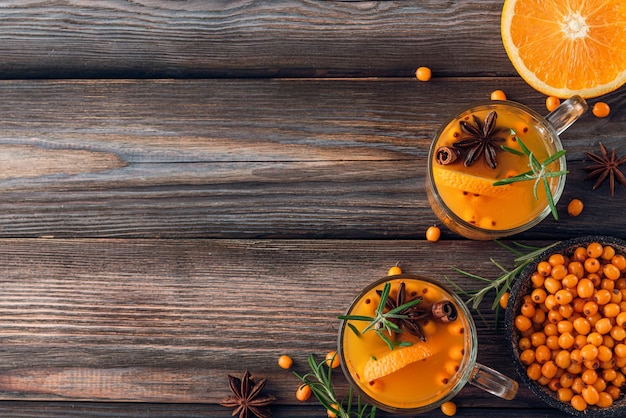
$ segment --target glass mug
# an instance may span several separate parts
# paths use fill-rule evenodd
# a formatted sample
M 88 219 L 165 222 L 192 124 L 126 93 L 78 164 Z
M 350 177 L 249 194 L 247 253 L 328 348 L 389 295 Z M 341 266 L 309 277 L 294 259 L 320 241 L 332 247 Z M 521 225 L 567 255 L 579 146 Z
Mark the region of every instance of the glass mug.
M 581 96 L 572 96 L 544 118 L 530 108 L 512 101 L 494 101 L 469 107 L 447 120 L 438 131 L 431 145 L 427 167 L 426 190 L 429 202 L 434 213 L 449 229 L 464 237 L 477 240 L 488 240 L 513 235 L 529 229 L 543 220 L 551 211 L 542 181 L 535 185 L 535 179 L 498 186 L 492 185 L 496 181 L 522 174 L 530 169 L 529 161 L 518 141 L 522 142 L 540 162 L 563 149 L 558 135 L 564 131 L 587 110 L 587 104 Z M 555 206 L 561 196 L 565 183 L 565 175 L 547 178 Z M 483 134 L 493 125 L 491 147 L 479 149 L 480 142 L 472 142 L 471 130 Z M 548 165 L 549 172 L 566 171 L 565 155 Z M 518 154 L 502 150 L 501 145 L 517 150 Z M 489 114 L 495 112 L 496 117 L 489 120 Z
M 452 398 L 468 383 L 508 400 L 517 396 L 518 383 L 496 371 L 476 362 L 478 349 L 476 328 L 469 310 L 458 295 L 433 279 L 421 276 L 400 274 L 396 276 L 389 276 L 374 282 L 362 290 L 347 310 L 346 315 L 374 316 L 381 297 L 380 293 L 387 282 L 391 284 L 389 296 L 395 302 L 402 282 L 404 297 L 400 304 L 421 297 L 421 302 L 415 306 L 422 312 L 417 320 L 423 340 L 416 334 L 406 331 L 387 336 L 399 343 L 405 341 L 391 350 L 386 342 L 373 330 L 362 332 L 369 323 L 353 319 L 342 320 L 339 331 L 338 350 L 344 374 L 352 387 L 357 389 L 364 401 L 381 409 L 396 414 L 409 415 L 423 413 L 439 407 Z

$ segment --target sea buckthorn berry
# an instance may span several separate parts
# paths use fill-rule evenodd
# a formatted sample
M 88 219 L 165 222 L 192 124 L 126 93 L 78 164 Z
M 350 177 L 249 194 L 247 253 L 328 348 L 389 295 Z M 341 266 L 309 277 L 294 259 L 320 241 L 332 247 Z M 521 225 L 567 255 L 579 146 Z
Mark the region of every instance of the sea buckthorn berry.
M 590 343 L 581 348 L 581 354 L 583 361 L 591 360 L 595 360 L 597 357 L 598 353 L 598 349 L 596 345 Z
M 604 345 L 600 345 L 598 348 L 598 357 L 597 357 L 600 362 L 609 362 L 612 358 L 613 354 L 611 349 L 608 346 Z
M 588 343 L 587 340 L 587 336 L 583 335 L 576 335 L 574 340 L 574 345 L 575 349 L 579 350 Z M 580 358 L 580 356 L 577 357 Z
M 554 359 L 555 364 L 560 368 L 564 370 L 568 368 L 571 364 L 570 352 L 566 349 L 561 349 L 563 350 L 558 351 Z
M 578 280 L 577 289 L 578 296 L 585 299 L 587 298 L 591 298 L 594 294 L 595 288 L 592 281 L 588 279 L 584 278 Z
M 545 277 L 549 276 L 552 268 L 551 264 L 547 261 L 541 261 L 537 266 L 537 272 L 538 272 Z
M 608 318 L 614 318 L 618 316 L 620 312 L 620 307 L 619 305 L 615 303 L 610 302 L 603 306 L 603 315 Z
M 591 330 L 591 325 L 587 319 L 583 317 L 577 317 L 573 322 L 573 326 L 577 333 L 583 335 L 588 335 Z
M 581 261 L 574 261 L 569 263 L 568 266 L 568 272 L 574 274 L 580 279 L 584 277 L 585 275 L 584 264 L 583 266 L 584 259 L 581 263 Z
M 569 402 L 572 398 L 574 396 L 574 392 L 569 387 L 565 388 L 566 387 L 560 387 L 562 388 L 558 389 L 557 394 L 558 399 L 562 402 Z
M 603 337 L 601 333 L 595 331 L 586 336 L 587 343 L 593 345 L 597 347 L 603 344 Z
M 560 104 L 560 98 L 559 98 L 555 96 L 547 96 L 546 99 L 545 106 L 546 104 L 546 109 L 550 112 L 556 109 Z
M 599 393 L 599 399 L 595 406 L 597 406 L 601 408 L 607 408 L 611 407 L 613 403 L 613 399 L 612 396 L 608 393 L 603 391 Z
M 535 316 L 536 310 L 534 303 L 523 303 L 520 309 L 520 313 L 525 316 L 529 318 L 531 318 Z
M 605 277 L 613 281 L 615 281 L 620 278 L 621 274 L 620 270 L 614 265 L 612 264 L 605 264 L 602 268 L 603 273 Z
M 571 291 L 565 289 L 561 289 L 556 292 L 555 295 L 557 302 L 561 305 L 565 305 L 571 303 L 573 299 L 573 295 Z
M 551 360 L 549 360 L 542 365 L 541 369 L 542 375 L 550 379 L 556 376 L 558 369 L 554 362 Z
M 534 272 L 531 276 L 531 281 L 533 284 L 534 288 L 539 288 L 543 286 L 545 279 L 546 278 L 537 272 Z
M 588 273 L 586 277 L 586 278 L 590 280 L 596 288 L 601 286 L 601 283 L 602 279 L 599 274 L 595 273 Z
M 561 315 L 564 319 L 575 319 L 573 318 L 580 316 L 578 315 L 574 316 L 574 309 L 572 305 L 573 304 L 568 304 L 564 305 L 560 305 L 558 306 L 558 310 Z
M 440 239 L 441 235 L 441 231 L 439 227 L 435 225 L 433 225 L 428 228 L 426 232 L 426 239 L 431 242 L 436 242 Z
M 610 261 L 615 255 L 615 251 L 614 247 L 610 246 L 611 245 L 607 245 L 603 247 L 603 252 L 601 256 L 602 259 L 606 261 Z
M 507 99 L 506 96 L 505 92 L 501 90 L 494 90 L 491 94 L 490 96 L 491 100 L 499 100 L 503 101 Z
M 596 388 L 592 385 L 587 385 L 583 387 L 582 391 L 582 395 L 588 405 L 596 405 L 599 399 L 599 394 Z
M 525 350 L 520 353 L 520 360 L 523 364 L 528 365 L 529 365 L 535 362 L 535 350 L 529 349 Z
M 583 314 L 587 316 L 588 317 L 594 315 L 598 312 L 599 307 L 597 303 L 594 301 L 589 301 L 584 304 L 583 309 Z
M 453 416 L 455 415 L 457 411 L 457 407 L 455 403 L 451 401 L 447 401 L 442 404 L 440 408 L 442 413 L 447 416 Z
M 561 387 L 565 388 L 569 388 L 572 386 L 574 379 L 574 375 L 568 372 L 564 372 L 559 379 L 560 381 Z M 568 351 L 564 350 L 563 351 L 567 353 L 567 352 Z
M 523 315 L 518 315 L 515 320 L 515 325 L 518 330 L 523 332 L 528 330 L 532 327 L 532 323 L 531 320 Z
M 544 303 L 547 295 L 547 293 L 544 289 L 540 288 L 534 290 L 531 294 L 532 301 L 538 304 Z M 580 296 L 580 289 L 578 292 Z M 590 296 L 593 294 L 592 292 Z M 593 285 L 592 288 L 593 290 Z
M 563 320 L 563 317 L 561 313 L 557 310 L 550 310 L 547 315 L 547 317 L 548 321 L 554 324 L 557 324 L 558 322 Z
M 612 324 L 610 319 L 608 318 L 601 318 L 601 319 L 597 321 L 594 327 L 597 332 L 602 335 L 606 334 L 610 332 L 612 328 Z
M 616 370 L 612 368 L 607 368 L 609 369 L 604 369 L 602 372 L 602 376 L 605 381 L 609 382 L 613 380 L 617 375 L 617 374 Z
M 570 216 L 575 217 L 579 216 L 582 212 L 584 208 L 584 206 L 583 202 L 579 199 L 574 199 L 570 200 L 567 207 L 567 211 Z
M 544 325 L 543 332 L 545 334 L 548 336 L 556 336 L 559 334 L 557 325 L 554 323 L 548 323 Z
M 501 296 L 499 300 L 499 304 L 502 309 L 506 309 L 509 300 L 510 294 L 510 292 L 504 292 Z
M 609 385 L 606 390 L 606 392 L 610 394 L 614 401 L 618 399 L 621 396 L 621 392 L 620 388 L 614 385 Z
M 544 306 L 550 311 L 558 308 L 559 305 L 554 294 L 548 294 L 544 302 Z
M 531 343 L 533 347 L 537 347 L 545 345 L 545 344 L 547 337 L 545 333 L 540 331 L 531 334 Z
M 561 334 L 558 338 L 558 344 L 561 349 L 566 350 L 574 346 L 575 339 L 570 332 L 566 332 Z M 565 368 L 569 366 L 569 363 L 568 366 L 563 367 Z
M 545 344 L 549 348 L 553 351 L 560 350 L 561 348 L 558 341 L 559 340 L 559 336 L 553 335 L 551 336 L 547 336 Z
M 626 327 L 626 312 L 621 312 L 617 315 L 616 320 L 616 324 L 621 327 Z
M 286 369 L 288 369 L 292 367 L 293 361 L 291 357 L 287 355 L 281 355 L 278 359 L 278 364 L 281 368 Z
M 595 292 L 593 299 L 598 305 L 604 305 L 610 302 L 612 296 L 612 292 L 606 289 L 600 289 Z
M 564 256 L 562 254 L 556 253 L 549 256 L 548 261 L 553 267 L 557 265 L 561 265 L 565 264 L 566 260 Z
M 584 383 L 589 385 L 593 385 L 596 381 L 598 378 L 597 372 L 595 370 L 591 369 L 587 369 L 582 373 L 581 377 Z
M 615 255 L 611 260 L 611 264 L 615 265 L 620 271 L 624 271 L 626 268 L 626 257 L 622 255 Z
M 568 273 L 567 269 L 564 264 L 556 264 L 558 265 L 553 266 L 551 271 L 551 275 L 554 279 L 559 280 L 561 280 L 565 278 Z
M 332 350 L 327 353 L 325 359 L 326 365 L 331 368 L 336 368 L 340 366 L 340 359 L 338 354 L 336 351 Z
M 626 345 L 622 343 L 617 343 L 613 349 L 614 354 L 619 357 L 622 358 L 626 358 Z
M 614 340 L 619 341 L 623 341 L 626 337 L 626 330 L 622 327 L 616 325 L 611 328 L 610 335 L 613 339 Z
M 562 285 L 560 281 L 555 279 L 551 276 L 546 278 L 544 282 L 544 287 L 549 293 L 554 294 L 561 289 L 562 289 Z
M 566 332 L 572 332 L 574 328 L 573 324 L 574 323 L 568 320 L 563 320 L 557 323 L 557 328 L 559 333 L 562 334 Z
M 579 297 L 575 297 L 572 303 L 573 311 L 576 313 L 582 313 L 583 311 L 584 305 L 586 302 L 585 300 Z
M 530 349 L 532 346 L 531 341 L 530 343 L 530 338 L 526 337 L 521 337 L 518 343 L 518 347 L 522 350 Z M 462 358 L 461 356 L 459 359 Z
M 601 266 L 599 260 L 596 258 L 588 258 L 588 259 L 584 261 L 584 266 L 585 270 L 589 273 L 597 273 L 600 269 Z
M 578 411 L 583 411 L 588 408 L 586 407 L 588 406 L 582 395 L 578 394 L 575 394 L 571 399 L 570 404 L 571 402 L 572 407 Z
M 561 387 L 560 383 L 559 378 L 555 377 L 550 380 L 547 386 L 548 386 L 548 388 L 555 392 L 557 392 Z
M 552 355 L 552 353 L 550 349 L 545 345 L 540 345 L 542 346 L 538 346 L 535 350 L 535 358 L 537 363 L 542 365 L 543 364 L 551 359 Z
M 610 107 L 607 103 L 599 101 L 593 105 L 592 110 L 593 115 L 599 118 L 602 118 L 607 117 L 610 113 Z
M 537 363 L 531 363 L 533 364 L 529 365 L 526 371 L 528 377 L 532 380 L 537 380 L 542 376 L 541 371 L 541 365 Z
M 538 324 L 543 324 L 545 321 L 546 317 L 546 313 L 541 309 L 535 309 L 535 313 L 533 317 L 532 318 L 532 322 Z
M 615 303 L 619 305 L 620 305 L 620 310 L 623 310 L 621 304 L 623 300 L 623 293 L 621 290 L 614 288 L 612 291 L 611 303 Z
M 588 256 L 587 253 L 587 249 L 584 247 L 578 247 L 574 250 L 573 257 L 574 261 L 582 262 L 582 261 L 586 260 Z
M 296 399 L 302 402 L 303 402 L 309 399 L 312 393 L 310 386 L 306 384 L 301 384 L 298 388 L 296 392 Z
M 599 242 L 593 242 L 587 245 L 586 250 L 588 257 L 597 258 L 598 258 L 602 255 L 604 248 Z
M 415 73 L 416 78 L 420 81 L 428 81 L 431 79 L 432 75 L 432 71 L 429 67 L 423 66 L 422 66 L 418 68 L 417 69 Z
M 603 278 L 605 279 L 601 279 L 600 284 L 600 288 L 608 290 L 612 292 L 614 290 L 615 286 L 614 280 L 611 280 L 607 278 Z
M 402 271 L 399 265 L 397 264 L 388 269 L 387 276 L 390 276 L 402 274 Z

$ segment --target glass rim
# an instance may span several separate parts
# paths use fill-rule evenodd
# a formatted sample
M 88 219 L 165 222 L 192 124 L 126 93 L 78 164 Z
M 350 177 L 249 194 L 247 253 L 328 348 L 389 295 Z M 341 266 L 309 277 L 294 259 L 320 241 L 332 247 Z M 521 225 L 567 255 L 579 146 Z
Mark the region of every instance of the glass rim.
M 342 371 L 349 385 L 363 398 L 369 403 L 385 411 L 402 415 L 411 415 L 431 411 L 458 394 L 470 379 L 477 360 L 478 352 L 478 341 L 476 325 L 469 309 L 457 293 L 448 286 L 433 278 L 416 274 L 403 274 L 385 276 L 370 283 L 361 289 L 345 311 L 346 316 L 350 313 L 359 301 L 369 292 L 384 283 L 403 279 L 421 281 L 437 286 L 446 292 L 465 316 L 469 331 L 466 338 L 469 339 L 469 352 L 464 355 L 461 365 L 464 369 L 456 375 L 454 380 L 450 385 L 448 392 L 443 396 L 424 406 L 403 408 L 387 405 L 373 398 L 361 388 L 359 384 L 353 377 L 347 367 L 342 342 L 347 328 L 347 320 L 341 320 L 338 333 L 337 350 L 340 360 Z
M 513 107 L 528 114 L 548 131 L 554 148 L 554 153 L 563 150 L 563 145 L 555 129 L 542 115 L 525 105 L 514 101 L 491 100 L 474 103 L 463 107 L 442 123 L 438 129 L 430 145 L 427 164 L 427 186 L 432 197 L 454 224 L 460 226 L 456 229 L 471 231 L 468 233 L 480 234 L 492 239 L 513 235 L 528 230 L 543 221 L 551 212 L 550 204 L 546 203 L 545 207 L 529 221 L 515 227 L 506 229 L 486 229 L 467 222 L 461 218 L 449 208 L 440 195 L 432 174 L 432 170 L 437 141 L 441 134 L 453 120 L 457 119 L 459 115 L 479 109 L 490 109 L 496 105 Z M 559 201 L 564 190 L 567 174 L 555 178 L 556 186 L 552 193 L 555 204 Z M 567 170 L 567 165 L 565 155 L 556 160 L 559 164 L 559 170 Z M 459 231 L 454 231 L 462 235 Z

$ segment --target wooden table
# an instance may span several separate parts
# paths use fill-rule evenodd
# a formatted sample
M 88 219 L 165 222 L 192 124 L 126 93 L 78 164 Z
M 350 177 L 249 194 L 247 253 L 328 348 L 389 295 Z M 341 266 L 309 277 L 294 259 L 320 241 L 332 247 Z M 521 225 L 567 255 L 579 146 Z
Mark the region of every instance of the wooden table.
M 248 368 L 257 378 L 269 378 L 265 391 L 279 398 L 271 407 L 275 417 L 327 416 L 316 401 L 296 402 L 297 377 L 276 365 L 281 353 L 294 357 L 294 371 L 307 372 L 306 359 L 312 353 L 320 357 L 336 347 L 337 319 L 359 290 L 399 261 L 405 272 L 449 277 L 470 290 L 479 284 L 454 272 L 453 266 L 495 279 L 491 257 L 510 267 L 512 255 L 495 243 L 468 241 L 446 230 L 437 244 L 425 241 L 426 227 L 437 223 L 424 192 L 426 156 L 433 133 L 449 114 L 466 104 L 489 98 L 490 91 L 502 88 L 510 98 L 545 114 L 544 97 L 517 76 L 502 47 L 498 30 L 502 0 L 352 2 L 279 0 L 251 1 L 68 0 L 55 2 L 0 2 L 0 198 L 0 409 L 3 416 L 36 417 L 229 417 L 231 410 L 218 405 L 229 394 L 227 374 L 240 375 Z M 563 135 L 570 172 L 558 210 L 562 220 L 547 219 L 530 231 L 509 239 L 537 246 L 594 232 L 625 238 L 626 189 L 619 185 L 613 198 L 606 184 L 594 192 L 583 168 L 589 162 L 583 151 L 598 152 L 598 141 L 624 155 L 626 89 L 602 97 L 613 108 L 610 117 L 599 120 L 589 112 Z M 515 400 L 503 401 L 468 385 L 456 398 L 459 417 L 479 416 L 504 417 L 558 416 L 523 386 Z M 485 322 L 479 320 L 480 362 L 516 377 L 488 303 L 484 303 Z M 586 208 L 580 217 L 568 217 L 565 207 L 572 197 L 583 199 Z M 431 67 L 435 77 L 428 83 L 416 81 L 413 71 L 422 64 Z M 347 389 L 340 372 L 335 375 L 339 392 Z M 443 416 L 438 410 L 424 416 Z

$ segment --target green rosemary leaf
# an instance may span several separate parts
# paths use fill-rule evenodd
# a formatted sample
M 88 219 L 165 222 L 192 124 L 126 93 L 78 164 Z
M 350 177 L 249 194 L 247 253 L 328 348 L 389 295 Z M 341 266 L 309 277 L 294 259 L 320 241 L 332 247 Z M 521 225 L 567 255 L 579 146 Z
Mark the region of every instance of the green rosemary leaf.
M 360 331 L 354 325 L 350 323 L 347 323 L 347 325 L 359 338 L 362 335 Z
M 544 159 L 543 165 L 546 166 L 562 157 L 562 156 L 566 154 L 566 150 L 561 150 L 550 156 L 545 160 Z
M 376 319 L 373 317 L 368 316 L 352 315 L 341 315 L 336 318 L 343 320 L 347 320 L 364 321 L 372 321 Z
M 515 155 L 522 156 L 526 155 L 522 152 L 513 148 L 504 145 L 499 146 L 504 150 Z

